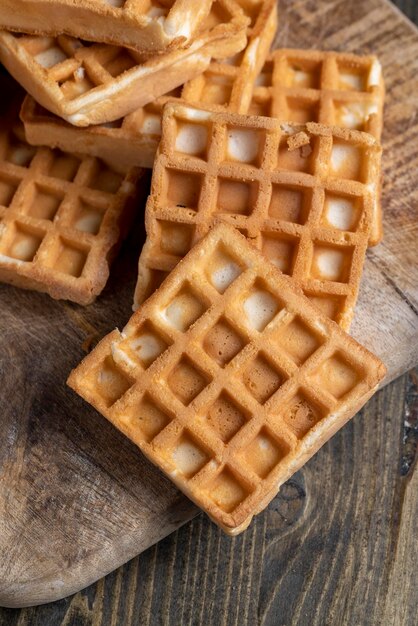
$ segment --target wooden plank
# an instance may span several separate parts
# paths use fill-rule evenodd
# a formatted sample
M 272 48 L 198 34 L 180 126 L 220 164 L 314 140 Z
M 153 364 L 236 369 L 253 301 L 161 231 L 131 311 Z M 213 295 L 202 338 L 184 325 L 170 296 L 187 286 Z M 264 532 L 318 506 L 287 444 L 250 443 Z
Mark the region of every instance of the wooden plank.
M 66 303 L 55 303 L 44 296 L 1 286 L 0 309 L 2 438 L 0 442 L 0 605 L 21 606 L 54 600 L 82 588 L 167 535 L 196 514 L 196 508 L 138 454 L 135 448 L 63 385 L 67 373 L 83 354 L 82 343 L 123 324 L 129 318 L 139 240 L 132 239 L 115 267 L 110 284 L 96 305 L 85 309 Z M 399 413 L 399 390 L 397 386 L 376 397 L 363 412 L 364 419 L 356 418 L 299 473 L 245 535 L 232 541 L 222 536 L 201 516 L 184 535 L 176 554 L 157 574 L 175 586 L 182 603 L 178 608 L 188 624 L 192 618 L 188 580 L 176 580 L 174 573 L 183 561 L 182 551 L 199 556 L 192 590 L 202 616 L 206 611 L 200 597 L 214 589 L 220 592 L 225 611 L 233 594 L 238 603 L 228 623 L 235 623 L 242 614 L 256 618 L 257 606 L 266 625 L 276 615 L 289 624 L 292 610 L 297 611 L 295 624 L 309 614 L 317 625 L 327 606 L 333 616 L 351 601 L 349 593 L 365 593 L 369 601 L 383 605 L 390 578 L 385 556 L 393 553 L 398 526 L 389 519 L 399 505 L 399 483 L 389 470 L 400 457 L 399 429 L 390 416 Z M 418 162 L 416 104 L 414 100 L 418 85 L 418 32 L 384 0 L 327 0 L 319 1 L 281 2 L 282 25 L 278 45 L 312 46 L 378 53 L 382 60 L 388 89 L 384 141 L 384 198 L 386 234 L 384 244 L 370 251 L 353 333 L 387 362 L 392 379 L 418 361 L 417 286 L 417 196 L 415 174 Z M 147 616 L 170 609 L 164 587 L 153 589 L 151 581 L 139 586 L 135 600 Z M 214 569 L 211 554 L 227 555 L 229 565 L 225 575 Z M 261 579 L 258 597 L 244 592 L 251 585 L 247 569 Z M 348 542 L 352 554 L 345 555 L 346 538 L 361 528 L 362 545 Z M 293 575 L 294 554 L 307 563 L 305 574 Z M 383 569 L 363 591 L 359 581 L 367 581 L 370 567 Z M 294 592 L 302 583 L 308 586 L 313 598 Z M 366 541 L 371 532 L 380 537 L 374 548 Z M 339 573 L 339 596 L 329 573 Z M 232 588 L 238 578 L 242 582 L 239 598 Z M 199 591 L 199 569 L 204 573 L 205 586 Z M 208 619 L 216 619 L 218 608 L 214 603 Z M 291 597 L 293 602 L 284 608 L 281 598 Z M 146 557 L 166 549 L 164 543 Z M 353 614 L 360 624 L 360 606 Z M 207 544 L 201 540 L 208 533 L 212 540 Z M 382 416 L 383 398 L 388 400 Z

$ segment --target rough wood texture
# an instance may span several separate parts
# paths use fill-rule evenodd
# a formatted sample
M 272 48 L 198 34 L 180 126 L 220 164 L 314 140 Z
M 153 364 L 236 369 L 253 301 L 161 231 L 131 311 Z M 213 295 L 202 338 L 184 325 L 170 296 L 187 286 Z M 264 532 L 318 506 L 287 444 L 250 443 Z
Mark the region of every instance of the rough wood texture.
M 412 585 L 413 542 L 413 513 L 418 502 L 411 478 L 418 396 L 415 381 L 410 377 L 407 390 L 408 428 L 404 451 L 400 418 L 405 402 L 406 377 L 387 387 L 299 473 L 289 481 L 269 508 L 243 536 L 232 540 L 223 535 L 202 516 L 85 592 L 45 608 L 0 612 L 4 624 L 273 624 L 277 626 L 293 624 L 414 624 L 417 597 Z M 62 385 L 67 372 L 82 354 L 81 343 L 127 321 L 136 265 L 128 245 L 113 273 L 113 280 L 96 306 L 85 309 L 3 286 L 0 290 L 2 437 L 0 443 L 0 605 L 17 606 L 51 600 L 73 592 L 130 558 L 194 516 L 197 510 L 136 452 L 135 448 Z M 370 252 L 354 333 L 387 361 L 393 378 L 417 362 L 418 346 L 416 256 L 416 108 L 418 33 L 383 0 L 335 0 L 287 2 L 282 2 L 280 45 L 325 47 L 379 53 L 384 65 L 389 96 L 386 111 L 384 200 L 387 233 L 384 244 Z

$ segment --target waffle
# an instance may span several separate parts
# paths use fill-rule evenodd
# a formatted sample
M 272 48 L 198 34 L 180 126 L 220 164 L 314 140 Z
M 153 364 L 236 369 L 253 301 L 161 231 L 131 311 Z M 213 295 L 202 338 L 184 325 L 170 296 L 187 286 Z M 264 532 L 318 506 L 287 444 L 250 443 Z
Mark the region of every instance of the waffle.
M 376 139 L 380 140 L 383 122 L 384 85 L 380 63 L 375 56 L 359 56 L 351 54 L 305 50 L 280 49 L 271 54 L 257 80 L 249 110 L 249 114 L 272 116 L 281 120 L 302 123 L 313 122 L 370 132 Z M 374 217 L 370 245 L 376 245 L 382 238 L 382 219 L 380 202 Z
M 122 332 L 115 330 L 106 337 L 69 376 L 68 384 L 126 435 L 189 497 L 229 534 L 237 534 L 246 528 L 253 517 L 273 499 L 281 485 L 311 457 L 368 400 L 385 374 L 385 367 L 379 360 L 340 329 L 305 298 L 296 284 L 271 264 L 230 225 L 220 223 L 187 255 L 153 296 L 135 313 Z
M 9 71 L 42 106 L 76 126 L 82 126 L 112 122 L 132 112 L 198 75 L 206 70 L 212 58 L 223 58 L 237 53 L 245 47 L 248 20 L 238 3 L 230 0 L 216 0 L 205 23 L 206 29 L 196 37 L 188 48 L 175 50 L 146 60 L 138 52 L 106 44 L 91 44 L 63 35 L 55 38 L 14 34 L 0 30 L 0 60 Z
M 143 53 L 159 53 L 188 44 L 196 30 L 207 17 L 213 0 L 165 0 L 161 2 L 154 0 L 106 0 L 99 2 L 64 0 L 1 0 L 0 28 L 15 31 L 37 35 L 55 36 L 65 34 L 90 41 L 101 42 L 135 49 Z
M 251 22 L 247 30 L 248 44 L 246 50 L 225 61 L 219 62 L 212 61 L 207 71 L 174 91 L 159 98 L 112 124 L 82 128 L 77 128 L 50 113 L 35 102 L 34 98 L 26 97 L 21 114 L 28 140 L 35 145 L 46 145 L 70 151 L 74 150 L 101 157 L 112 167 L 125 169 L 133 166 L 152 167 L 161 135 L 161 117 L 164 104 L 168 101 L 186 101 L 211 105 L 220 109 L 245 113 L 250 103 L 255 79 L 262 67 L 266 58 L 277 27 L 277 0 L 256 0 L 251 4 L 242 6 Z
M 207 111 L 184 105 L 167 104 L 164 112 L 162 140 L 156 158 L 145 220 L 147 239 L 139 260 L 139 273 L 134 306 L 139 305 L 148 297 L 188 251 L 220 219 L 235 226 L 281 270 L 298 280 L 308 297 L 344 329 L 349 328 L 358 292 L 380 178 L 381 147 L 370 134 L 311 123 L 306 125 L 284 124 L 275 119 Z
M 0 281 L 24 288 L 45 292 L 57 299 L 67 299 L 85 305 L 93 301 L 105 286 L 109 273 L 109 266 L 132 221 L 138 184 L 144 172 L 138 169 L 132 169 L 124 176 L 110 169 L 98 159 L 29 146 L 25 139 L 23 127 L 18 120 L 19 101 L 0 121 Z
M 239 113 L 247 113 L 252 97 L 252 93 L 257 77 L 262 69 L 276 33 L 278 24 L 277 1 L 273 0 L 253 0 L 249 3 L 245 0 L 239 0 L 246 16 L 251 21 L 247 30 L 247 46 L 245 50 L 225 60 L 212 62 L 207 71 L 186 83 L 183 90 L 182 97 L 187 102 L 203 105 L 209 105 L 219 110 L 228 110 Z

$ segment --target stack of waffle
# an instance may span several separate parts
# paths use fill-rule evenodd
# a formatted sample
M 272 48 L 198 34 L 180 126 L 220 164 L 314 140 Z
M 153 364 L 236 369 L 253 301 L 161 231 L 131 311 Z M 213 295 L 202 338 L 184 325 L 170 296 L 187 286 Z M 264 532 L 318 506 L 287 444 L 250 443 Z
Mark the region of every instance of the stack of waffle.
M 134 314 L 123 331 L 111 331 L 71 374 L 68 384 L 122 431 L 226 532 L 236 535 L 273 499 L 282 483 L 303 464 L 368 400 L 386 373 L 382 363 L 347 334 L 353 316 L 367 248 L 381 240 L 380 169 L 384 87 L 378 59 L 344 53 L 282 49 L 269 52 L 277 27 L 277 0 L 107 0 L 78 3 L 67 0 L 6 0 L 0 9 L 0 59 L 27 94 L 3 78 L 10 97 L 2 115 L 0 133 L 0 280 L 86 305 L 99 295 L 107 281 L 110 263 L 138 210 L 138 193 L 144 187 L 143 168 L 153 168 L 151 190 L 145 210 L 146 242 L 139 254 L 138 281 L 134 297 Z

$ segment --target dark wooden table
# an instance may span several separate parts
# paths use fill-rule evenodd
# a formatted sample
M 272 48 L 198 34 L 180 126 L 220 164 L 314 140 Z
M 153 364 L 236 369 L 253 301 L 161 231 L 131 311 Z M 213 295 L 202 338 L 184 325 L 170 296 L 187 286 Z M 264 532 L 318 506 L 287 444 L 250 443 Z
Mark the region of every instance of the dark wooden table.
M 417 557 L 418 516 L 417 511 L 418 475 L 413 470 L 418 438 L 418 369 L 401 377 L 376 395 L 363 411 L 363 415 L 349 424 L 300 472 L 285 485 L 280 494 L 245 534 L 232 540 L 226 537 L 202 515 L 105 578 L 70 598 L 44 606 L 21 609 L 0 609 L 0 626 L 67 626 L 194 625 L 217 626 L 222 624 L 278 626 L 308 625 L 415 626 L 418 598 L 413 580 Z M 355 472 L 354 479 L 336 486 L 333 479 L 335 458 L 346 467 L 344 475 Z M 414 0 L 399 0 L 395 3 L 418 24 L 418 3 Z M 387 443 L 397 440 L 402 450 L 402 462 Z M 353 441 L 363 441 L 362 449 L 353 449 Z

